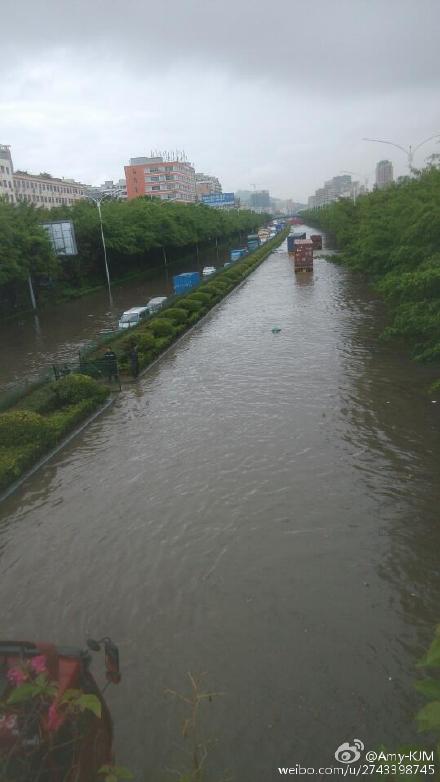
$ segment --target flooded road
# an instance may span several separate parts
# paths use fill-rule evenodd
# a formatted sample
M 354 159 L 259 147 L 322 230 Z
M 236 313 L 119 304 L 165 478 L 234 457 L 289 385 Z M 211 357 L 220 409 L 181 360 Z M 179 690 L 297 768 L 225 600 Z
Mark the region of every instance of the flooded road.
M 121 313 L 130 307 L 143 305 L 154 296 L 170 295 L 173 291 L 172 277 L 182 272 L 201 271 L 205 265 L 223 266 L 224 262 L 229 259 L 229 245 L 218 246 L 218 254 L 214 246 L 201 248 L 198 256 L 195 248 L 191 255 L 171 264 L 153 269 L 145 276 L 112 287 L 113 303 L 110 307 L 107 288 L 74 300 L 60 304 L 48 306 L 37 315 L 26 313 L 18 317 L 1 323 L 0 356 L 0 395 L 27 380 L 36 380 L 50 371 L 53 364 L 61 364 L 77 360 L 79 350 L 103 334 L 116 328 Z
M 5 637 L 38 638 L 77 645 L 88 635 L 112 635 L 121 647 L 123 682 L 106 693 L 115 721 L 118 761 L 137 771 L 141 780 L 161 780 L 164 768 L 184 768 L 179 706 L 164 694 L 165 688 L 187 691 L 186 671 L 207 671 L 206 686 L 225 694 L 206 705 L 202 726 L 205 735 L 218 739 L 208 755 L 209 781 L 229 770 L 237 782 L 278 779 L 277 766 L 332 766 L 336 747 L 357 737 L 369 748 L 401 745 L 416 736 L 412 720 L 418 701 L 412 686 L 416 661 L 430 640 L 439 615 L 439 407 L 421 393 L 430 373 L 377 341 L 384 313 L 362 281 L 322 259 L 316 261 L 314 275 L 297 277 L 282 247 L 134 387 L 0 508 L 1 635 Z

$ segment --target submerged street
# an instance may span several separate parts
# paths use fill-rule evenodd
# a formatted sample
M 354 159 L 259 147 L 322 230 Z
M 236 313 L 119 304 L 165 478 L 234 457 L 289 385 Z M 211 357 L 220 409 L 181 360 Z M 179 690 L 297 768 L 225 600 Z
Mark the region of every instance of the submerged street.
M 415 737 L 413 718 L 419 702 L 413 688 L 416 662 L 430 641 L 438 615 L 440 592 L 437 553 L 440 546 L 438 408 L 424 393 L 431 373 L 377 338 L 385 322 L 382 307 L 363 280 L 318 256 L 313 275 L 295 275 L 284 244 L 129 391 L 0 507 L 0 561 L 3 635 L 81 646 L 87 636 L 111 635 L 120 647 L 123 679 L 105 694 L 114 718 L 118 763 L 156 781 L 165 768 L 185 768 L 179 706 L 163 690 L 187 691 L 187 672 L 206 672 L 206 687 L 224 694 L 205 706 L 202 733 L 217 740 L 206 760 L 216 779 L 229 769 L 237 781 L 275 779 L 277 766 L 332 765 L 336 747 L 357 737 L 368 747 L 401 745 Z

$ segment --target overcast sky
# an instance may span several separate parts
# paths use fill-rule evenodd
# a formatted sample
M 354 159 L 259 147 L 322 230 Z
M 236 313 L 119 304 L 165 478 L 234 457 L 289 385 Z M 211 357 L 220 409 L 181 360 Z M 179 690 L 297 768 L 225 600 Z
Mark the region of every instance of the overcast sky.
M 359 172 L 373 182 L 375 162 L 386 157 L 394 162 L 396 175 L 405 173 L 405 154 L 392 147 L 361 141 L 366 136 L 393 140 L 403 145 L 415 144 L 440 130 L 440 0 L 278 0 L 277 4 L 252 0 L 167 0 L 163 3 L 140 0 L 5 0 L 2 4 L 2 49 L 0 81 L 0 143 L 10 143 L 15 167 L 34 173 L 45 171 L 93 184 L 121 177 L 128 159 L 158 149 L 183 149 L 198 170 L 218 176 L 225 191 L 266 188 L 275 196 L 304 201 L 323 181 L 345 170 Z M 440 147 L 434 140 L 422 147 L 415 160 L 419 165 Z

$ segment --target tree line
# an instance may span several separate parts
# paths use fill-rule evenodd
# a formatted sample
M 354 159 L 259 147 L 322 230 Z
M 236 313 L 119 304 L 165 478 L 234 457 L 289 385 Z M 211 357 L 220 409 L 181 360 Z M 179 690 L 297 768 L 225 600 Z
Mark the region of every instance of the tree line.
M 360 197 L 355 204 L 350 199 L 343 199 L 328 206 L 303 213 L 304 220 L 334 235 L 338 247 L 341 251 L 338 259 L 353 270 L 367 274 L 390 306 L 391 322 L 383 336 L 401 338 L 410 341 L 415 359 L 423 361 L 436 361 L 440 359 L 440 169 L 433 163 L 424 170 L 416 172 L 414 177 Z
M 92 202 L 83 200 L 69 207 L 63 206 L 47 210 L 23 203 L 15 205 L 0 200 L 0 306 L 3 311 L 13 309 L 30 274 L 38 286 L 38 281 L 57 280 L 62 284 L 80 287 L 87 284 L 101 282 L 104 276 L 103 253 L 98 211 Z M 121 276 L 135 269 L 148 269 L 163 262 L 163 252 L 184 252 L 197 245 L 251 232 L 267 220 L 266 216 L 243 210 L 217 210 L 202 204 L 183 204 L 142 197 L 129 201 L 104 201 L 101 208 L 105 237 L 114 276 Z M 59 259 L 55 254 L 42 223 L 63 219 L 73 220 L 79 256 Z

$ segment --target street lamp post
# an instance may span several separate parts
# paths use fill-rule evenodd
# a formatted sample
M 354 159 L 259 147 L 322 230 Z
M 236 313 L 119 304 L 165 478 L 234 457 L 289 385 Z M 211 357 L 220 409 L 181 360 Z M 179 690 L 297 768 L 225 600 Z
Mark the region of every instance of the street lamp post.
M 377 143 L 381 143 L 394 146 L 404 152 L 407 156 L 408 167 L 411 174 L 413 167 L 414 153 L 422 146 L 432 140 L 440 138 L 440 134 L 435 134 L 422 141 L 414 147 L 410 145 L 406 148 L 394 142 L 386 140 L 367 138 L 363 138 L 363 140 Z
M 366 190 L 367 188 L 368 182 L 368 178 L 363 175 L 359 172 L 350 171 L 346 170 L 341 171 L 342 174 L 348 174 L 360 177 L 364 179 L 364 183 Z M 356 206 L 357 190 L 356 183 L 353 183 L 353 202 Z
M 85 196 L 90 200 L 94 202 L 97 207 L 99 216 L 100 226 L 104 256 L 105 267 L 108 287 L 109 294 L 109 298 L 110 306 L 113 307 L 113 301 L 112 297 L 110 277 L 108 264 L 106 246 L 102 218 L 101 208 L 101 204 L 104 199 L 109 197 L 105 194 L 100 197 L 96 197 L 88 194 Z

